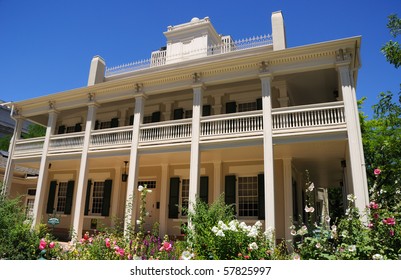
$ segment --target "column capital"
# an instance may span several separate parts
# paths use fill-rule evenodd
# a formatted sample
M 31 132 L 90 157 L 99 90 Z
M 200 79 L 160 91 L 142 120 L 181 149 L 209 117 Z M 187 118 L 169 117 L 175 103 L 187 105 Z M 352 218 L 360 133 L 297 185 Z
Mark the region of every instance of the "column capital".
M 136 100 L 140 98 L 144 100 L 147 100 L 148 99 L 148 95 L 143 92 L 137 92 L 134 97 L 135 99 Z
M 193 89 L 195 89 L 199 88 L 203 90 L 207 89 L 206 88 L 205 84 L 202 82 L 196 82 L 198 83 L 194 83 L 192 86 Z

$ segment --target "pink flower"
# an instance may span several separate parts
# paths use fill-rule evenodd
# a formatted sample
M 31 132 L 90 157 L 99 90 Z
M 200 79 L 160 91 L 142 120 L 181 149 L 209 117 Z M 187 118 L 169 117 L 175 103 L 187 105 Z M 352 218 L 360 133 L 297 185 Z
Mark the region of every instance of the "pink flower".
M 391 228 L 389 232 L 390 236 L 394 236 L 394 230 L 392 229 Z
M 374 209 L 378 209 L 379 207 L 379 206 L 376 202 L 372 201 L 371 203 L 370 201 L 369 208 Z
M 383 223 L 389 225 L 395 225 L 395 219 L 391 217 L 390 218 L 384 219 L 383 218 Z
M 381 170 L 379 168 L 375 168 L 377 169 L 374 169 L 374 175 L 378 176 L 379 174 L 380 176 Z
M 368 226 L 370 229 L 374 227 L 373 223 L 370 222 L 368 225 Z
M 125 252 L 124 249 L 117 246 L 115 248 L 115 252 L 117 255 L 124 256 Z
M 374 213 L 374 216 L 373 214 L 374 219 L 378 219 L 379 217 L 378 213 Z
M 50 242 L 49 244 L 49 248 L 54 248 L 55 247 L 55 243 L 54 242 Z
M 83 237 L 84 240 L 88 240 L 89 238 L 89 234 L 90 233 L 86 232 Z
M 110 248 L 110 240 L 111 239 L 107 238 L 105 240 L 105 246 L 108 248 Z
M 245 255 L 244 257 L 245 259 L 249 259 L 251 257 L 249 255 Z
M 47 245 L 47 244 L 44 238 L 43 237 L 40 241 L 39 248 L 41 250 L 45 249 Z
M 165 241 L 164 242 L 162 246 L 159 250 L 160 251 L 166 251 L 168 252 L 172 250 L 172 246 L 169 242 Z

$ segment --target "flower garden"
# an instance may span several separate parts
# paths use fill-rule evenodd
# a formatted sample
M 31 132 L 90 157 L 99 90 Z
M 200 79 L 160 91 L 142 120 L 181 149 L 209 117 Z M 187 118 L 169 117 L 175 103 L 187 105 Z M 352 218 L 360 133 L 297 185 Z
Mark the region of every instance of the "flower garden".
M 17 200 L 0 199 L 0 258 L 5 259 L 105 260 L 260 260 L 264 259 L 273 260 L 311 259 L 316 260 L 374 260 L 401 259 L 401 232 L 399 207 L 384 205 L 380 202 L 380 192 L 375 183 L 370 189 L 371 202 L 361 214 L 354 204 L 356 198 L 352 195 L 347 196 L 348 205 L 344 215 L 334 220 L 329 216 L 323 217 L 322 222 L 318 223 L 314 213 L 315 186 L 311 181 L 305 184 L 306 201 L 304 222 L 294 222 L 290 229 L 293 240 L 276 242 L 274 229 L 269 228 L 264 230 L 261 222 L 249 225 L 236 219 L 232 207 L 223 203 L 222 198 L 210 205 L 198 201 L 188 215 L 191 225 L 184 227 L 184 239 L 172 239 L 167 236 L 159 237 L 157 223 L 152 231 L 144 231 L 143 226 L 146 218 L 145 201 L 151 190 L 141 185 L 138 189 L 141 197 L 140 216 L 137 222 L 137 230 L 130 230 L 124 234 L 121 228 L 105 228 L 93 234 L 85 233 L 82 239 L 66 244 L 55 241 L 44 224 L 32 232 L 29 222 L 25 221 L 24 212 Z M 381 170 L 375 169 L 375 176 L 380 177 Z

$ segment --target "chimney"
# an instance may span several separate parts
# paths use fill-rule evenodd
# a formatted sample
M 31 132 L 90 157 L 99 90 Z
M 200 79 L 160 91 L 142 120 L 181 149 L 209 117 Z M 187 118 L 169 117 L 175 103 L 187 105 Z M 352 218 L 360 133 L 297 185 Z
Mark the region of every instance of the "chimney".
M 272 13 L 271 22 L 272 20 L 272 28 L 273 46 L 273 51 L 285 49 L 286 47 L 286 42 L 285 29 L 283 16 L 280 10 Z
M 104 82 L 105 68 L 105 63 L 104 59 L 99 56 L 94 56 L 91 62 L 88 80 L 88 86 L 90 86 L 99 83 Z

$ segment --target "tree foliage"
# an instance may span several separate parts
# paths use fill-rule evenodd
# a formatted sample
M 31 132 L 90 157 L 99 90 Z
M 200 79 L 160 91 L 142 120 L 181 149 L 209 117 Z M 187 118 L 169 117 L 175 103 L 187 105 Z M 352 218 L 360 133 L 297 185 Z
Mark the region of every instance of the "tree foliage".
M 382 52 L 385 56 L 388 62 L 392 64 L 397 68 L 401 65 L 401 48 L 400 44 L 396 41 L 389 40 L 381 49 Z M 393 14 L 388 17 L 389 20 L 387 26 L 389 30 L 391 35 L 395 38 L 399 35 L 401 34 L 401 19 L 397 17 L 397 14 Z
M 39 137 L 44 136 L 46 132 L 46 128 L 37 124 L 30 124 L 28 127 L 27 133 L 23 133 L 21 137 L 25 139 Z M 11 135 L 7 135 L 0 138 L 0 150 L 4 151 L 8 151 L 10 142 L 11 140 Z

